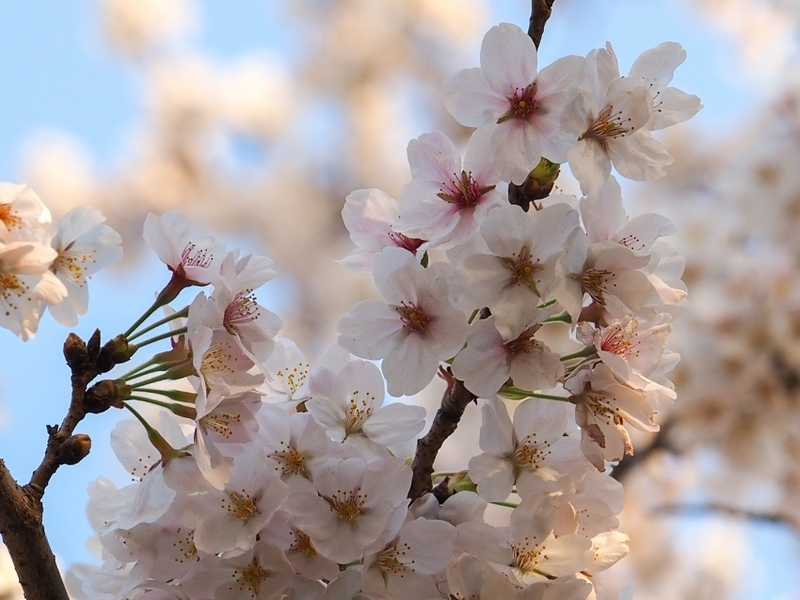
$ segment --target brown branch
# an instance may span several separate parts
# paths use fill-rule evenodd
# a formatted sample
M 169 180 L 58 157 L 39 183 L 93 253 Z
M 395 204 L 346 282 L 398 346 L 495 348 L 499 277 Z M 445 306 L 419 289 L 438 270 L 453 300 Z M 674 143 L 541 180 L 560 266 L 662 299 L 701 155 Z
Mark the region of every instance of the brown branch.
M 433 464 L 440 449 L 446 439 L 455 431 L 467 405 L 476 400 L 476 396 L 467 390 L 462 381 L 454 379 L 452 385 L 448 387 L 440 407 L 437 411 L 430 429 L 424 437 L 418 440 L 415 456 L 412 465 L 412 480 L 408 495 L 412 501 L 432 489 L 432 482 Z
M 100 347 L 100 331 L 95 331 L 87 344 L 76 335 L 70 334 L 64 344 L 64 356 L 71 370 L 72 391 L 69 409 L 60 426 L 47 425 L 48 439 L 43 459 L 32 475 L 28 484 L 20 486 L 14 479 L 0 458 L 0 533 L 8 550 L 27 600 L 68 600 L 68 595 L 44 530 L 42 497 L 50 480 L 62 464 L 75 464 L 88 454 L 90 443 L 88 436 L 74 433 L 76 427 L 88 412 L 100 412 L 108 407 L 89 406 L 85 401 L 87 386 L 97 375 L 128 359 L 127 342 L 117 337 Z
M 28 486 L 19 486 L 12 477 L 3 460 L 0 458 L 0 533 L 11 557 L 26 599 L 31 600 L 68 600 L 69 598 L 44 530 L 42 519 L 43 510 L 39 495 L 31 492 Z
M 551 11 L 554 0 L 531 0 L 531 15 L 529 23 L 528 35 L 533 41 L 538 50 L 542 38 L 546 22 L 551 16 Z

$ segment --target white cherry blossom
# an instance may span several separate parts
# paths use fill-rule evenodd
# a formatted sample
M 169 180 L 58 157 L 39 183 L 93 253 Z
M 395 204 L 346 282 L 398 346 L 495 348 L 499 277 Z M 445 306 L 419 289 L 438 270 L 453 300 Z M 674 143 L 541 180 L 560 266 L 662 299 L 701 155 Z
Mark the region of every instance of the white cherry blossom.
M 58 254 L 50 268 L 67 290 L 67 297 L 58 303 L 49 305 L 48 310 L 61 325 L 74 326 L 78 321 L 78 316 L 86 313 L 88 306 L 88 279 L 99 270 L 119 261 L 122 257 L 121 238 L 117 232 L 103 223 L 105 219 L 99 211 L 90 207 L 79 207 L 67 213 L 59 222 L 50 244 Z
M 452 306 L 448 299 L 448 265 L 435 263 L 424 269 L 407 251 L 388 247 L 373 259 L 374 282 L 386 300 L 368 300 L 357 303 L 339 322 L 339 344 L 357 356 L 371 360 L 383 359 L 382 370 L 387 382 L 389 393 L 395 396 L 415 394 L 423 389 L 434 377 L 440 362 L 453 357 L 462 347 L 468 327 L 464 314 Z
M 484 38 L 481 48 L 481 67 L 463 70 L 444 83 L 445 104 L 450 112 L 461 124 L 472 127 L 486 126 L 491 129 L 491 153 L 494 167 L 502 179 L 518 184 L 522 184 L 543 156 L 556 163 L 565 162 L 568 150 L 575 144 L 575 138 L 560 128 L 559 118 L 566 105 L 577 92 L 577 86 L 584 75 L 584 58 L 576 56 L 568 56 L 560 59 L 537 73 L 537 53 L 533 42 L 528 35 L 515 25 L 504 23 L 490 29 Z

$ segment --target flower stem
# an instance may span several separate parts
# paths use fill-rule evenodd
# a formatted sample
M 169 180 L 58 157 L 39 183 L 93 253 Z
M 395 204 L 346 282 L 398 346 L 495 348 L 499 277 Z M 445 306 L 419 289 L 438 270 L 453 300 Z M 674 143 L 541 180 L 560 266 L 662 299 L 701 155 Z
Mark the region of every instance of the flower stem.
M 135 333 L 126 336 L 129 342 L 144 334 L 160 326 L 176 319 L 188 316 L 188 306 L 183 309 L 165 317 L 157 321 Z
M 187 333 L 187 329 L 188 328 L 184 327 L 179 329 L 164 333 L 153 337 L 137 344 L 137 347 L 140 348 L 147 345 L 185 333 Z

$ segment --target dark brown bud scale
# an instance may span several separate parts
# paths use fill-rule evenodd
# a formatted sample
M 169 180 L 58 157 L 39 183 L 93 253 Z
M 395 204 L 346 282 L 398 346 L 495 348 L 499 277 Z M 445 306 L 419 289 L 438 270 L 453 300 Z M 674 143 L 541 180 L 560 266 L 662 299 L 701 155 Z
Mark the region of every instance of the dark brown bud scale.
M 91 440 L 89 436 L 85 434 L 76 434 L 71 436 L 61 444 L 56 455 L 56 459 L 60 464 L 73 465 L 78 463 L 89 454 L 91 447 Z

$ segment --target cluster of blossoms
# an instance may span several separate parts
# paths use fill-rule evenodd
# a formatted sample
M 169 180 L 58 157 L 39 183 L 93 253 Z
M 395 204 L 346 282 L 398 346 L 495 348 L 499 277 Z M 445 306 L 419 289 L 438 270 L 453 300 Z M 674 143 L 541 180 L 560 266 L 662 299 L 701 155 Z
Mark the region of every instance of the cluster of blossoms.
M 0 324 L 25 340 L 35 335 L 39 321 L 46 306 L 58 323 L 72 327 L 87 310 L 88 302 L 87 279 L 98 270 L 118 261 L 122 255 L 120 236 L 103 222 L 104 218 L 97 209 L 82 206 L 69 212 L 53 228 L 50 212 L 41 200 L 28 186 L 0 182 Z
M 359 190 L 348 197 L 342 215 L 357 249 L 342 261 L 355 270 L 370 272 L 383 299 L 360 302 L 340 320 L 338 344 L 311 365 L 292 342 L 277 337 L 281 319 L 258 304 L 252 292 L 274 276 L 269 259 L 230 251 L 210 237 L 194 238 L 182 216 L 172 213 L 146 219 L 144 238 L 173 274 L 151 308 L 117 340 L 128 356 L 152 342 L 169 338 L 172 346 L 121 376 L 96 383 L 86 397 L 130 410 L 137 419 L 121 421 L 112 433 L 112 446 L 134 481 L 120 489 L 104 478 L 92 485 L 89 511 L 103 548 L 103 566 L 74 568 L 68 582 L 74 598 L 145 598 L 374 599 L 507 598 L 529 600 L 596 598 L 593 577 L 628 553 L 627 536 L 617 530 L 622 487 L 604 471 L 633 450 L 626 425 L 653 432 L 658 406 L 675 398 L 666 374 L 677 360 L 665 347 L 672 322 L 667 309 L 685 296 L 681 261 L 660 239 L 672 226 L 658 214 L 628 218 L 611 167 L 633 179 L 660 177 L 671 159 L 648 132 L 690 118 L 701 107 L 697 99 L 667 85 L 685 54 L 677 44 L 664 44 L 640 56 L 627 77 L 620 77 L 612 47 L 561 59 L 537 74 L 534 42 L 516 26 L 504 24 L 491 29 L 482 43 L 481 68 L 461 71 L 444 86 L 447 107 L 462 124 L 477 127 L 463 157 L 444 133 L 428 133 L 409 143 L 411 179 L 398 202 L 378 190 Z M 413 472 L 396 446 L 413 440 L 425 427 L 424 409 L 384 398 L 417 394 L 439 373 L 452 386 L 461 381 L 481 407 L 480 451 L 457 476 L 435 478 L 439 492 L 408 498 Z M 550 187 L 565 160 L 581 182 L 584 198 L 538 195 L 529 213 L 506 199 L 531 182 Z M 505 524 L 489 524 L 483 516 L 489 502 L 509 507 Z M 184 309 L 167 308 L 185 289 L 204 287 Z M 143 417 L 131 404 L 140 400 L 163 409 Z M 169 324 L 171 331 L 139 342 L 142 335 Z M 32 286 L 55 279 L 44 265 Z M 146 327 L 145 320 L 161 307 L 168 315 Z M 514 413 L 503 398 L 516 400 Z

